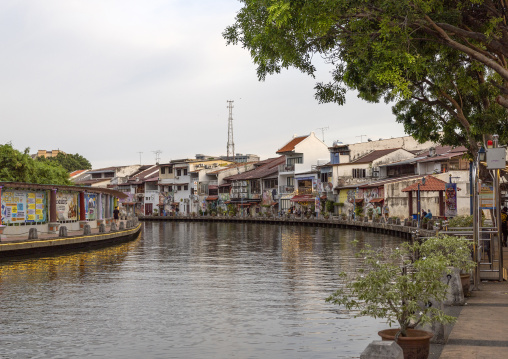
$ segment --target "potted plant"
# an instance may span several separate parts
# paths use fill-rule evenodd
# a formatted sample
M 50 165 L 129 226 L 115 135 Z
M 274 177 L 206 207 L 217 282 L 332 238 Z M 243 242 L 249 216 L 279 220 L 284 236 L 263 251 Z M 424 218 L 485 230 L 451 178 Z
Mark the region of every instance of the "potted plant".
M 433 333 L 415 329 L 416 326 L 439 322 L 445 324 L 453 322 L 455 318 L 447 315 L 437 307 L 424 305 L 434 300 L 443 301 L 446 297 L 448 287 L 446 283 L 441 280 L 444 273 L 450 270 L 449 265 L 451 261 L 450 255 L 446 253 L 437 255 L 431 251 L 427 251 L 428 256 L 419 256 L 422 244 L 416 242 L 412 244 L 404 243 L 400 248 L 392 249 L 372 249 L 368 246 L 356 255 L 361 259 L 361 267 L 351 274 L 340 273 L 341 287 L 325 300 L 329 302 L 343 306 L 348 310 L 357 310 L 357 316 L 370 316 L 376 318 L 385 318 L 389 326 L 397 323 L 397 328 L 383 330 L 378 333 L 384 340 L 396 340 L 403 350 L 405 358 L 427 358 Z M 450 246 L 459 242 L 449 242 Z M 419 344 L 414 344 L 415 339 Z
M 464 238 L 445 235 L 440 235 L 442 236 L 429 238 L 422 243 L 419 250 L 421 256 L 442 256 L 447 262 L 447 266 L 460 269 L 461 274 L 460 275 L 463 292 L 466 297 L 469 293 L 469 289 L 471 272 L 475 267 L 476 265 L 472 258 L 472 243 Z

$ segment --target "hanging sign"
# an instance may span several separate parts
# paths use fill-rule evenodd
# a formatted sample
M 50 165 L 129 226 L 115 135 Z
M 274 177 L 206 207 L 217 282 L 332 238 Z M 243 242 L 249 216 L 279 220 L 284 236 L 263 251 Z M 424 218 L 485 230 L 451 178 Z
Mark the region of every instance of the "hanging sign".
M 445 186 L 445 216 L 448 217 L 452 217 L 457 216 L 457 187 L 456 183 L 446 183 Z

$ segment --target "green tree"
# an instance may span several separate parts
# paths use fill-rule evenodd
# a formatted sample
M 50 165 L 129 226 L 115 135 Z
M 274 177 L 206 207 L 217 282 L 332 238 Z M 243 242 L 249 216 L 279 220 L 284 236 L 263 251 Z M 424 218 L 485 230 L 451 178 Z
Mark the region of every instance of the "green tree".
M 398 122 L 404 123 L 405 131 L 421 141 L 430 140 L 453 145 L 465 144 L 473 154 L 477 151 L 477 144 L 485 133 L 499 133 L 502 142 L 507 142 L 508 68 L 505 59 L 508 49 L 508 30 L 505 13 L 506 1 L 468 0 L 447 1 L 443 0 L 327 0 L 320 1 L 288 0 L 243 0 L 244 5 L 237 15 L 235 23 L 224 31 L 223 35 L 229 44 L 241 44 L 250 51 L 260 80 L 285 68 L 294 67 L 314 77 L 316 69 L 312 61 L 315 54 L 321 55 L 333 68 L 330 83 L 316 83 L 316 98 L 321 102 L 344 103 L 346 89 L 357 90 L 361 98 L 373 102 L 383 100 L 395 103 L 393 110 Z
M 21 152 L 13 148 L 11 143 L 0 145 L 0 181 L 11 182 L 20 182 L 42 184 L 68 185 L 72 184 L 69 179 L 69 175 L 65 169 L 57 163 L 42 161 L 34 161 L 29 154 L 29 147 L 25 151 Z
M 82 156 L 78 154 L 66 154 L 59 152 L 56 157 L 37 157 L 37 161 L 43 161 L 57 163 L 66 169 L 68 173 L 78 170 L 91 169 L 92 167 L 91 163 L 87 159 Z

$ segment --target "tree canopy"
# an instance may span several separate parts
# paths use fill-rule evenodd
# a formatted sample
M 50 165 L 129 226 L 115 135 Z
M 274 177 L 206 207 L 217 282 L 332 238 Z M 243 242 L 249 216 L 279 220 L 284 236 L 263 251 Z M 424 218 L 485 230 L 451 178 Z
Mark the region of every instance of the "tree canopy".
M 69 173 L 77 170 L 92 169 L 92 165 L 87 159 L 82 156 L 78 154 L 65 154 L 60 152 L 54 157 L 37 157 L 37 161 L 44 161 L 57 163 L 66 169 Z
M 505 57 L 508 53 L 508 28 L 506 18 L 507 0 L 328 0 L 316 1 L 294 0 L 242 0 L 243 6 L 237 15 L 236 22 L 225 30 L 223 35 L 229 44 L 241 44 L 248 49 L 257 68 L 258 79 L 263 80 L 267 75 L 278 73 L 284 68 L 293 67 L 314 77 L 316 70 L 312 60 L 314 55 L 319 54 L 333 67 L 330 83 L 316 83 L 316 99 L 321 102 L 334 102 L 341 105 L 345 102 L 345 92 L 349 89 L 357 90 L 361 98 L 373 102 L 383 101 L 395 103 L 393 110 L 397 121 L 403 124 L 406 132 L 421 141 L 431 140 L 450 145 L 465 145 L 473 154 L 484 134 L 499 133 L 502 144 L 508 141 L 508 68 Z
M 9 144 L 0 145 L 0 181 L 13 182 L 21 182 L 41 184 L 71 185 L 67 171 L 56 162 L 36 161 L 31 158 L 28 147 L 23 153 L 15 149 Z

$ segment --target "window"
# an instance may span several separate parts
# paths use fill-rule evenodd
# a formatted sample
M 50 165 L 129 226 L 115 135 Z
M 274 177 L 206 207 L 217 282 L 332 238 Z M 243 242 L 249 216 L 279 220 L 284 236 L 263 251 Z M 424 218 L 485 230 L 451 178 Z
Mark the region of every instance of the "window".
M 299 164 L 303 163 L 303 157 L 290 157 L 292 158 L 287 158 L 287 165 L 292 165 L 297 163 Z
M 97 179 L 102 178 L 102 174 L 100 173 L 92 173 L 92 179 Z
M 176 171 L 176 175 L 179 176 L 181 176 L 181 169 L 177 169 Z
M 326 183 L 328 182 L 329 174 L 329 173 L 325 172 L 327 173 L 321 173 L 320 177 L 321 177 L 320 179 L 322 183 Z
M 287 177 L 287 186 L 293 186 L 294 184 L 294 177 Z
M 177 189 L 180 190 L 181 190 L 181 186 L 177 186 Z
M 168 167 L 168 174 L 172 174 L 173 172 L 173 167 Z
M 168 192 L 172 192 L 173 191 L 172 186 L 168 186 Z
M 186 167 L 184 170 L 183 168 L 183 174 L 184 176 L 188 174 L 188 171 Z
M 264 188 L 267 189 L 273 188 L 277 188 L 278 184 L 278 180 L 276 179 L 267 179 L 265 180 L 264 181 Z
M 105 173 L 105 176 L 103 177 L 108 178 L 113 178 L 114 176 L 114 172 L 108 172 L 110 173 Z
M 353 178 L 365 178 L 366 176 L 366 169 L 354 169 L 353 168 L 352 173 Z
M 165 174 L 165 167 L 161 167 L 161 174 Z
M 188 190 L 188 185 L 186 185 L 188 184 L 184 185 L 184 190 Z
M 255 194 L 259 194 L 261 193 L 260 182 L 259 180 L 252 180 L 251 182 L 250 180 L 251 188 L 251 193 Z

